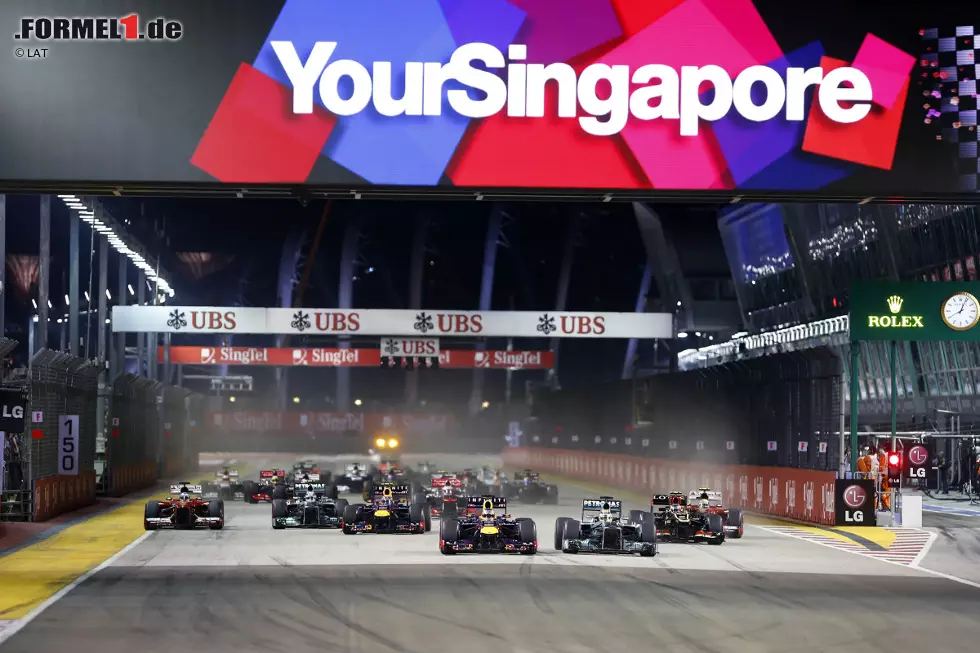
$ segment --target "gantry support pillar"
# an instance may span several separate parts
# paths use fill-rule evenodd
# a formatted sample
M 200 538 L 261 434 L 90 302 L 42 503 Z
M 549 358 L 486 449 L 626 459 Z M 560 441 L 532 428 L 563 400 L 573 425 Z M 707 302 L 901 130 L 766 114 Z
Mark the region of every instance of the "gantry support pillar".
M 566 310 L 567 302 L 575 251 L 581 232 L 581 215 L 576 215 L 571 220 L 568 225 L 564 247 L 556 296 L 555 311 L 561 312 Z M 559 358 L 561 338 L 552 338 L 550 342 L 550 348 L 554 355 L 554 367 L 548 371 L 548 381 L 551 388 L 557 391 L 560 387 L 558 372 Z
M 344 310 L 352 308 L 353 298 L 353 278 L 355 274 L 355 268 L 359 253 L 359 244 L 363 227 L 363 219 L 358 217 L 347 226 L 342 244 L 338 293 L 338 308 Z M 350 368 L 341 366 L 337 368 L 336 401 L 337 410 L 343 412 L 350 411 Z M 338 343 L 339 348 L 349 348 L 350 344 L 349 339 L 345 338 Z
M 427 235 L 429 223 L 429 218 L 424 216 L 417 219 L 412 247 L 410 269 L 409 308 L 413 310 L 421 310 L 422 306 Z M 417 406 L 419 399 L 419 369 L 412 369 L 406 374 L 405 403 L 409 406 Z
M 484 248 L 483 267 L 479 305 L 478 311 L 491 311 L 491 305 L 497 250 L 500 238 L 503 218 L 503 210 L 500 205 L 496 205 L 491 212 L 488 223 Z M 473 383 L 470 401 L 470 414 L 476 414 L 481 408 L 483 400 L 484 372 L 483 368 L 476 368 L 473 373 Z M 486 343 L 482 342 L 477 345 L 477 350 L 486 350 Z

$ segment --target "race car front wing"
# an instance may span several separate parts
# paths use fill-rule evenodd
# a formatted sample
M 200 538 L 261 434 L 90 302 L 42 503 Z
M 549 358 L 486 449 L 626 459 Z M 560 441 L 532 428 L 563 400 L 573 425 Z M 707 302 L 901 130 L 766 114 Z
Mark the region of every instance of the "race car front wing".
M 154 526 L 158 528 L 177 527 L 171 518 L 163 517 L 156 517 L 154 518 L 144 518 L 144 522 L 148 525 Z M 222 524 L 224 520 L 222 517 L 197 517 L 193 523 L 188 526 L 206 526 Z

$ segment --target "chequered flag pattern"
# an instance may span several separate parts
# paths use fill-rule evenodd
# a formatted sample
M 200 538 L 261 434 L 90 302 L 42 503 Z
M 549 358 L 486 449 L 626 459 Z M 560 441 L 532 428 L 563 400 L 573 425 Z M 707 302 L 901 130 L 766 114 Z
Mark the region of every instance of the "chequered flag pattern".
M 956 146 L 958 150 L 957 175 L 957 190 L 971 192 L 980 191 L 980 152 L 978 148 L 977 109 L 977 80 L 980 75 L 980 66 L 978 62 L 975 26 L 958 26 L 949 28 L 931 28 L 922 30 L 923 47 L 919 62 L 922 85 L 924 122 L 935 126 L 936 138 Z

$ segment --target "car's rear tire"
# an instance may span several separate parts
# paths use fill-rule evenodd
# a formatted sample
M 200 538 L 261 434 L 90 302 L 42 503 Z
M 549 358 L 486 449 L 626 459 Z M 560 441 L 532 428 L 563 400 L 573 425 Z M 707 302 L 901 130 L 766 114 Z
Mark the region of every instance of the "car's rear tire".
M 160 503 L 155 500 L 149 501 L 145 504 L 144 518 L 144 529 L 148 531 L 157 530 L 158 526 L 145 520 L 159 518 L 161 509 Z
M 581 521 L 570 518 L 566 518 L 562 532 L 561 538 L 562 540 L 569 539 L 578 540 L 581 536 Z M 577 553 L 578 551 L 577 547 L 566 548 L 562 547 L 561 551 L 571 553 Z
M 650 513 L 646 511 L 642 510 L 634 510 L 629 510 L 629 521 L 635 523 L 644 523 L 650 515 Z
M 352 535 L 357 533 L 353 528 L 353 525 L 358 521 L 360 510 L 363 504 L 350 504 L 344 509 L 342 530 L 344 534 Z
M 256 504 L 257 502 L 254 497 L 257 492 L 257 484 L 253 481 L 245 481 L 242 485 L 245 503 Z
M 285 520 L 286 519 L 288 512 L 286 500 L 273 500 L 272 505 L 272 525 L 274 529 L 285 529 L 285 524 L 277 520 Z
M 519 518 L 517 521 L 519 534 L 519 538 L 522 544 L 533 544 L 533 549 L 526 551 L 521 551 L 522 555 L 533 555 L 537 553 L 538 544 L 537 539 L 537 531 L 535 522 L 529 518 Z
M 423 507 L 424 520 L 425 528 L 425 532 L 431 532 L 432 528 L 432 516 L 431 509 L 426 500 L 421 504 Z
M 443 500 L 440 515 L 440 519 L 445 520 L 454 520 L 458 518 L 458 504 L 456 500 L 449 501 Z
M 744 533 L 744 514 L 742 508 L 733 508 L 728 510 L 728 515 L 726 523 L 727 526 L 737 526 L 737 531 L 732 532 L 728 535 L 734 539 L 741 539 Z
M 712 534 L 712 538 L 708 540 L 708 543 L 712 545 L 719 545 L 723 543 L 725 539 L 724 522 L 722 515 L 716 514 L 708 514 L 706 517 L 706 525 L 708 529 Z
M 642 543 L 650 543 L 655 545 L 657 541 L 656 528 L 654 521 L 650 519 L 640 523 L 639 536 L 639 541 Z
M 556 521 L 555 525 L 554 540 L 554 547 L 556 551 L 562 551 L 562 546 L 564 533 L 565 523 L 571 519 L 567 517 L 559 517 Z
M 427 504 L 412 503 L 409 507 L 409 518 L 412 523 L 421 525 L 421 530 L 417 532 L 425 532 L 425 525 Z
M 337 500 L 339 496 L 339 491 L 336 485 L 331 484 L 327 486 L 326 491 L 326 496 L 331 499 Z
M 216 523 L 211 523 L 208 525 L 211 530 L 222 530 L 224 523 L 224 501 L 220 499 L 208 501 L 208 516 L 212 518 L 218 518 L 221 520 Z
M 272 498 L 275 502 L 275 500 L 284 500 L 287 498 L 287 494 L 285 485 L 276 484 L 273 489 L 272 494 Z
M 447 546 L 447 543 L 451 543 L 457 541 L 459 537 L 459 522 L 454 520 L 449 521 L 443 520 L 440 524 L 440 550 L 445 555 L 453 555 L 457 552 L 451 546 L 451 544 Z
M 336 499 L 334 503 L 335 507 L 335 513 L 337 517 L 343 522 L 344 515 L 349 503 L 346 499 Z

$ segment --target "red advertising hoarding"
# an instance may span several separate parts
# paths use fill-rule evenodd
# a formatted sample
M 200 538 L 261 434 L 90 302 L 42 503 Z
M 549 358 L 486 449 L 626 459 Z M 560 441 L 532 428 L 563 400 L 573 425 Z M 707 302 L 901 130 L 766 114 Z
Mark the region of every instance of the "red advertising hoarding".
M 716 465 L 662 460 L 619 454 L 553 449 L 538 449 L 519 447 L 505 450 L 504 461 L 508 466 L 533 469 L 542 472 L 644 494 L 664 493 L 675 490 L 689 491 L 699 487 L 709 487 L 722 492 L 725 504 L 775 516 L 822 524 L 835 524 L 834 493 L 836 474 L 832 472 L 789 468 L 733 465 Z
M 207 423 L 212 432 L 228 434 L 246 434 L 289 435 L 308 434 L 321 435 L 358 433 L 369 434 L 385 431 L 406 435 L 415 434 L 438 434 L 450 432 L 456 425 L 454 416 L 445 414 L 381 413 L 300 411 L 227 411 L 209 413 Z
M 917 11 L 870 11 L 852 0 L 792 3 L 781 0 L 597 0 L 584 3 L 518 0 L 394 2 L 387 0 L 268 0 L 243 7 L 239 0 L 171 0 L 163 20 L 150 3 L 134 0 L 123 17 L 65 0 L 47 2 L 42 13 L 28 0 L 0 2 L 0 20 L 13 34 L 12 63 L 0 69 L 0 85 L 9 101 L 0 179 L 26 182 L 78 179 L 78 189 L 176 188 L 203 183 L 228 192 L 277 193 L 296 185 L 391 193 L 392 188 L 433 188 L 473 198 L 476 189 L 587 189 L 597 196 L 624 190 L 639 198 L 651 191 L 726 191 L 730 194 L 825 193 L 840 198 L 976 193 L 978 173 L 964 144 L 976 103 L 960 90 L 956 67 L 972 61 L 975 8 L 968 3 L 946 3 Z M 118 85 L 117 79 L 153 79 L 155 84 Z

